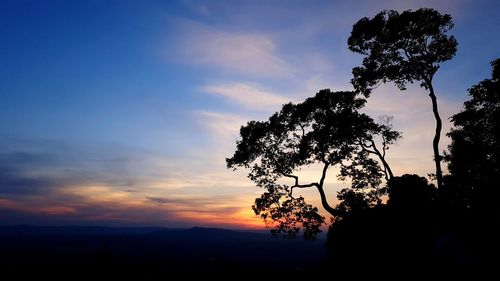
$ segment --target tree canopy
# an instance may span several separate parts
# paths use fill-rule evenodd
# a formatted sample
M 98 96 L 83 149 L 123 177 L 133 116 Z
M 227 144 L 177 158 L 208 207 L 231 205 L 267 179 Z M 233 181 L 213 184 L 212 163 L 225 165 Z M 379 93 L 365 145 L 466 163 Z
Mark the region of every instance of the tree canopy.
M 470 208 L 485 208 L 492 205 L 498 205 L 491 201 L 497 199 L 499 194 L 500 178 L 500 141 L 498 137 L 500 133 L 500 58 L 492 61 L 492 77 L 482 81 L 468 90 L 470 99 L 464 103 L 464 109 L 451 117 L 454 127 L 448 134 L 452 140 L 447 156 L 448 166 L 453 182 L 447 190 L 449 196 L 455 197 L 454 200 L 458 200 L 463 207 Z
M 446 33 L 454 26 L 450 15 L 442 15 L 434 9 L 424 8 L 413 11 L 409 10 L 400 13 L 393 10 L 380 12 L 371 19 L 364 17 L 354 25 L 348 41 L 349 50 L 364 55 L 362 66 L 353 68 L 353 77 L 351 81 L 356 90 L 368 97 L 373 89 L 380 83 L 394 82 L 399 89 L 405 90 L 408 83 L 419 82 L 421 86 L 428 90 L 431 98 L 433 111 L 436 122 L 435 135 L 433 141 L 434 158 L 435 162 L 438 187 L 442 186 L 441 156 L 439 152 L 439 145 L 442 123 L 438 110 L 437 101 L 432 81 L 435 73 L 439 68 L 439 63 L 449 60 L 456 54 L 457 42 L 454 36 L 450 36 Z
M 349 50 L 364 55 L 363 66 L 353 68 L 353 76 L 352 83 L 358 91 L 368 95 L 373 87 L 380 82 L 394 82 L 401 90 L 405 90 L 407 83 L 420 82 L 427 90 L 431 85 L 432 79 L 439 67 L 439 63 L 449 60 L 455 55 L 457 43 L 453 35 L 448 37 L 447 33 L 453 26 L 451 15 L 442 15 L 434 9 L 423 8 L 414 11 L 410 10 L 400 13 L 393 10 L 381 12 L 371 19 L 364 17 L 354 25 L 348 41 Z
M 323 208 L 334 216 L 341 216 L 344 205 L 340 204 L 338 209 L 331 206 L 327 200 L 324 187 L 328 169 L 334 166 L 339 168 L 338 178 L 344 180 L 349 179 L 352 184 L 352 191 L 345 190 L 339 193 L 339 200 L 355 199 L 354 192 L 359 192 L 361 198 L 368 205 L 378 203 L 381 192 L 380 184 L 384 175 L 388 178 L 393 175 L 384 157 L 387 147 L 400 137 L 400 133 L 392 130 L 387 118 L 380 125 L 367 115 L 359 112 L 366 102 L 365 98 L 354 92 L 333 92 L 326 89 L 298 104 L 289 103 L 284 105 L 280 111 L 272 115 L 268 121 L 251 121 L 240 129 L 241 140 L 237 141 L 237 149 L 231 158 L 226 159 L 228 168 L 246 167 L 250 169 L 249 178 L 258 186 L 267 190 L 256 200 L 253 210 L 267 222 L 277 226 L 276 232 L 294 236 L 302 230 L 305 238 L 312 238 L 320 231 L 319 227 L 324 223 L 324 218 L 318 214 L 318 209 L 305 203 L 303 196 L 295 197 L 292 192 L 296 188 L 314 188 L 318 190 Z M 297 174 L 300 170 L 314 164 L 322 165 L 322 173 L 317 182 L 302 183 Z M 376 144 L 377 140 L 383 144 L 379 149 Z

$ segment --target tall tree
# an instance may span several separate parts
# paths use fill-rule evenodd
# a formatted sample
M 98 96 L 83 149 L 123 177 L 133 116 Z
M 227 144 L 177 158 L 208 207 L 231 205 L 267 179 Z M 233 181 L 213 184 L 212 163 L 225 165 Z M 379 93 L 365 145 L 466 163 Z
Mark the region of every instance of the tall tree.
M 448 196 L 458 200 L 463 207 L 476 209 L 489 207 L 498 205 L 496 201 L 500 193 L 500 110 L 500 58 L 492 62 L 492 78 L 483 80 L 469 89 L 470 99 L 464 103 L 464 109 L 451 117 L 454 127 L 449 134 L 452 140 L 447 157 L 449 170 L 452 176 L 453 189 L 447 190 Z
M 414 11 L 410 10 L 400 13 L 393 10 L 381 12 L 371 19 L 365 17 L 358 21 L 353 27 L 351 35 L 348 40 L 349 50 L 364 55 L 362 66 L 353 68 L 353 77 L 351 81 L 356 90 L 368 96 L 373 88 L 380 83 L 394 82 L 400 90 L 405 90 L 408 83 L 419 82 L 421 86 L 427 90 L 432 102 L 432 109 L 436 123 L 433 147 L 436 175 L 438 187 L 442 187 L 442 176 L 441 161 L 442 157 L 439 152 L 439 144 L 442 126 L 442 122 L 438 110 L 438 105 L 433 83 L 434 76 L 438 69 L 440 63 L 452 58 L 456 52 L 457 43 L 454 37 L 447 34 L 453 26 L 452 18 L 448 14 L 443 15 L 434 9 L 425 8 Z
M 261 197 L 256 199 L 253 210 L 267 222 L 276 226 L 276 232 L 294 236 L 302 230 L 305 238 L 313 238 L 320 231 L 320 227 L 324 222 L 324 218 L 318 214 L 318 209 L 304 202 L 304 198 L 294 196 L 293 191 L 297 188 L 317 188 L 323 208 L 333 216 L 341 216 L 341 210 L 330 205 L 325 192 L 325 183 L 328 171 L 331 167 L 336 166 L 340 169 L 339 178 L 344 180 L 350 178 L 353 188 L 368 205 L 379 203 L 381 177 L 385 174 L 387 178 L 393 176 L 385 157 L 385 151 L 390 144 L 400 137 L 399 133 L 392 130 L 389 123 L 376 124 L 368 115 L 359 112 L 366 102 L 365 98 L 353 92 L 332 92 L 328 89 L 319 91 L 316 95 L 298 104 L 286 103 L 280 111 L 272 115 L 267 122 L 252 121 L 240 129 L 241 138 L 238 142 L 234 155 L 226 160 L 229 168 L 245 167 L 250 169 L 249 178 L 258 186 L 266 190 Z M 315 164 L 321 165 L 321 174 L 316 182 L 302 183 L 297 173 L 302 169 Z M 353 198 L 351 193 L 344 191 L 339 194 L 339 199 Z M 375 146 L 378 141 L 382 141 L 382 147 Z

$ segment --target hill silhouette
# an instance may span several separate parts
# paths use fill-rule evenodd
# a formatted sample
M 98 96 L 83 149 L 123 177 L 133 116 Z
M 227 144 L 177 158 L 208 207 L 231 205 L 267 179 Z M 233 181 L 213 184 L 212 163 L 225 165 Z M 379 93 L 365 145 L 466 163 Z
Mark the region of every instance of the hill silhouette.
M 189 229 L 175 229 L 148 227 L 144 228 L 84 227 L 75 226 L 59 227 L 14 226 L 0 226 L 0 271 L 14 273 L 19 277 L 36 272 L 42 275 L 62 277 L 80 275 L 131 276 L 150 277 L 176 273 L 191 276 L 202 274 L 222 276 L 236 274 L 279 274 L 284 271 L 293 274 L 308 273 L 318 268 L 326 258 L 324 241 L 306 241 L 275 238 L 264 232 L 248 232 L 211 228 L 196 227 Z

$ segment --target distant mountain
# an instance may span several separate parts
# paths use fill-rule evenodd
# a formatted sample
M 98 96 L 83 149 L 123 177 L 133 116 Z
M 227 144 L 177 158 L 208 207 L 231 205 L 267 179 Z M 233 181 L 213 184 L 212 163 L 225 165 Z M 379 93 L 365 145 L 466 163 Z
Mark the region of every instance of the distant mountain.
M 267 233 L 236 231 L 223 229 L 195 227 L 190 229 L 175 229 L 148 227 L 144 228 L 127 227 L 123 228 L 78 226 L 56 227 L 22 226 L 0 226 L 0 271 L 31 272 L 26 269 L 53 274 L 63 271 L 80 272 L 106 272 L 110 274 L 135 274 L 169 272 L 188 274 L 232 274 L 236 272 L 258 274 L 278 274 L 316 271 L 326 259 L 326 252 L 323 239 L 314 242 L 297 239 L 276 238 Z

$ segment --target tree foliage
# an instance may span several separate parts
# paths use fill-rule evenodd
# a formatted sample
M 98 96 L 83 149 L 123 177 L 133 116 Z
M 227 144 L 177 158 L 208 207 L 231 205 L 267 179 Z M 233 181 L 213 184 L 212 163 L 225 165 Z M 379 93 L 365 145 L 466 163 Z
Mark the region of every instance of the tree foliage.
M 414 11 L 409 10 L 401 13 L 393 10 L 381 12 L 371 19 L 365 17 L 358 21 L 353 27 L 351 35 L 348 40 L 348 46 L 351 51 L 365 55 L 362 66 L 353 68 L 354 77 L 352 82 L 356 89 L 367 96 L 372 88 L 380 82 L 394 82 L 401 90 L 405 90 L 407 83 L 420 82 L 422 87 L 429 89 L 433 76 L 439 68 L 439 63 L 443 62 L 452 58 L 456 51 L 457 42 L 454 36 L 448 36 L 447 32 L 454 26 L 450 15 L 442 15 L 435 10 L 425 8 Z
M 428 90 L 431 98 L 436 125 L 435 134 L 433 141 L 434 158 L 436 166 L 436 174 L 438 186 L 442 186 L 441 156 L 439 152 L 439 143 L 442 125 L 438 110 L 437 101 L 432 83 L 434 75 L 439 68 L 439 63 L 451 59 L 456 53 L 457 43 L 455 38 L 446 34 L 453 26 L 451 15 L 442 15 L 434 9 L 423 8 L 414 11 L 410 10 L 400 13 L 393 10 L 381 12 L 371 19 L 364 17 L 354 25 L 348 41 L 349 50 L 364 55 L 362 65 L 353 69 L 353 77 L 351 81 L 356 90 L 368 97 L 373 89 L 380 83 L 394 82 L 399 89 L 405 90 L 408 83 L 419 82 L 422 87 Z
M 301 230 L 306 238 L 312 238 L 320 231 L 320 227 L 324 222 L 324 218 L 318 214 L 318 209 L 306 203 L 303 197 L 296 197 L 292 194 L 295 188 L 316 188 L 320 195 L 322 205 L 333 217 L 342 214 L 329 204 L 325 194 L 324 185 L 328 169 L 334 166 L 339 168 L 338 178 L 343 180 L 350 179 L 354 191 L 367 194 L 364 198 L 372 205 L 379 200 L 379 187 L 383 176 L 390 168 L 384 158 L 387 147 L 400 137 L 400 133 L 393 130 L 388 122 L 377 125 L 368 115 L 358 112 L 367 101 L 354 92 L 332 92 L 326 89 L 298 104 L 286 103 L 280 111 L 272 115 L 268 121 L 251 121 L 240 129 L 241 140 L 237 141 L 237 149 L 231 158 L 226 159 L 228 168 L 244 167 L 250 169 L 249 178 L 258 186 L 266 190 L 261 197 L 256 199 L 253 210 L 267 222 L 276 226 L 276 232 L 292 236 L 298 235 Z M 317 182 L 301 183 L 297 174 L 301 169 L 315 164 L 322 165 L 322 173 Z M 380 150 L 375 144 L 380 138 L 383 144 Z M 345 199 L 342 194 L 348 194 L 344 191 L 340 193 L 340 198 Z
M 464 109 L 450 118 L 455 126 L 448 135 L 453 139 L 446 158 L 447 160 L 452 182 L 446 191 L 449 198 L 455 200 L 465 208 L 480 208 L 491 206 L 491 200 L 497 200 L 499 194 L 500 180 L 500 77 L 500 58 L 491 63 L 493 69 L 491 79 L 486 79 L 475 85 L 468 90 L 470 99 L 464 103 Z
M 430 185 L 426 179 L 415 174 L 406 174 L 399 177 L 395 177 L 388 182 L 388 200 L 387 205 L 399 210 L 406 209 L 414 210 L 418 211 L 426 207 L 428 208 L 436 198 L 436 193 L 435 188 L 431 183 Z
M 358 277 L 373 277 L 373 272 L 377 272 L 382 268 L 387 268 L 385 275 L 391 275 L 396 269 L 405 272 L 414 272 L 418 270 L 426 270 L 425 263 L 432 261 L 434 248 L 433 239 L 434 234 L 431 230 L 435 223 L 432 207 L 435 200 L 435 187 L 428 183 L 426 179 L 415 175 L 406 174 L 402 176 L 396 176 L 387 182 L 388 195 L 389 199 L 387 204 L 379 204 L 375 206 L 368 206 L 356 196 L 350 198 L 350 206 L 356 208 L 347 211 L 345 217 L 329 226 L 327 244 L 333 264 L 337 268 L 340 275 L 345 274 L 351 278 Z M 363 270 L 359 271 L 361 262 Z

